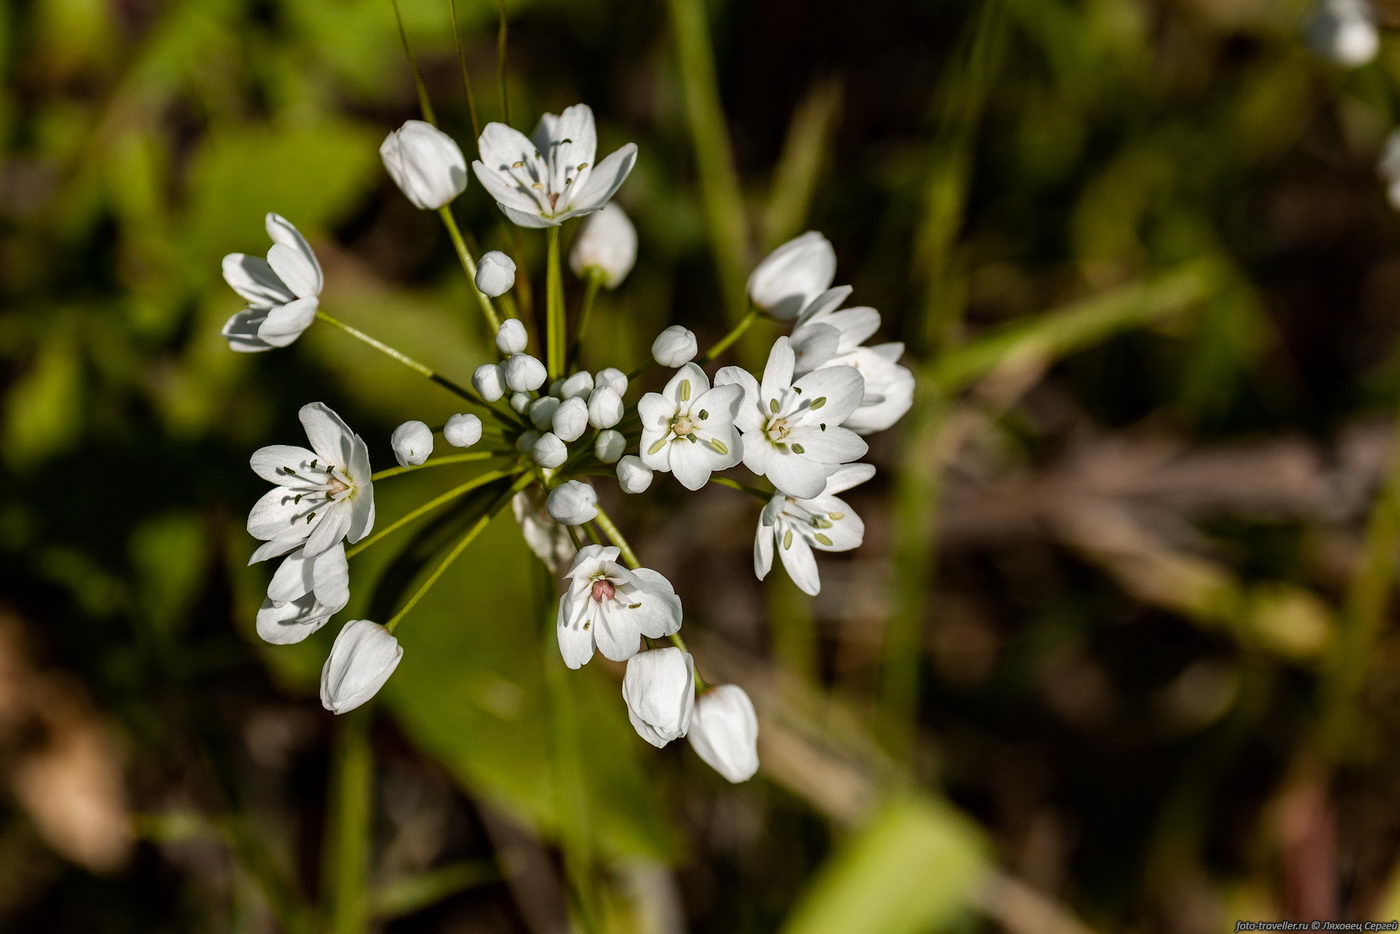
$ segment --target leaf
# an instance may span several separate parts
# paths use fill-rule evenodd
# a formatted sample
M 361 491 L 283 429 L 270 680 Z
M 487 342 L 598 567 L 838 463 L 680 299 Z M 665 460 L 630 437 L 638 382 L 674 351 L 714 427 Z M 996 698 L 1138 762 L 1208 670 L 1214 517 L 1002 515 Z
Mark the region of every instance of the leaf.
M 5 400 L 5 459 L 16 468 L 26 467 L 59 453 L 68 447 L 77 436 L 81 425 L 82 374 L 76 346 L 66 328 L 53 328 L 47 334 L 32 368 L 16 382 Z

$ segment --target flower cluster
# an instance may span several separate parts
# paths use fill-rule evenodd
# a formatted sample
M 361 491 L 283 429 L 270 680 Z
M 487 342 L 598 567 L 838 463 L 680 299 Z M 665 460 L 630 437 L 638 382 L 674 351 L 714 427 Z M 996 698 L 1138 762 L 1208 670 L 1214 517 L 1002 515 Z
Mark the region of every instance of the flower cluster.
M 700 757 L 731 782 L 745 781 L 757 771 L 757 716 L 748 695 L 738 685 L 707 685 L 683 641 L 683 598 L 662 572 L 642 565 L 601 505 L 595 478 L 613 475 L 622 494 L 642 494 L 664 473 L 691 492 L 717 481 L 756 498 L 753 560 L 759 580 L 770 574 L 775 553 L 800 590 L 816 595 L 822 586 L 815 552 L 850 551 L 863 543 L 864 523 L 840 494 L 872 478 L 866 436 L 892 426 L 912 405 L 914 380 L 897 343 L 869 344 L 882 322 L 875 308 L 844 306 L 852 288 L 833 285 L 837 258 L 826 237 L 811 231 L 779 247 L 757 265 L 748 282 L 749 314 L 706 354 L 691 330 L 674 324 L 655 337 L 649 362 L 590 370 L 568 366 L 580 345 L 596 291 L 621 287 L 637 259 L 638 231 L 612 199 L 637 160 L 630 142 L 595 164 L 597 136 L 590 108 L 576 104 L 557 116 L 546 114 L 529 137 L 500 123 L 485 126 L 471 171 L 508 219 L 519 226 L 546 229 L 551 268 L 540 353 L 531 353 L 531 319 L 499 316 L 494 303 L 514 287 L 517 265 L 502 252 L 460 256 L 492 329 L 497 358 L 476 365 L 467 389 L 331 317 L 320 308 L 322 273 L 310 246 L 289 222 L 269 213 L 266 226 L 274 243 L 265 260 L 236 253 L 224 260 L 224 277 L 249 305 L 231 318 L 223 333 L 235 350 L 265 350 L 290 344 L 319 316 L 455 392 L 474 412 L 458 413 L 439 426 L 408 419 L 388 439 L 398 465 L 372 474 L 366 444 L 327 406 L 314 402 L 300 411 L 310 447 L 274 444 L 253 454 L 253 471 L 274 485 L 249 514 L 248 532 L 263 541 L 252 561 L 282 557 L 256 621 L 260 637 L 275 644 L 302 641 L 350 601 L 348 557 L 438 504 L 435 500 L 367 540 L 374 523 L 373 483 L 422 468 L 488 461 L 495 467 L 462 487 L 498 491 L 495 501 L 396 616 L 384 624 L 356 619 L 341 628 L 322 671 L 323 706 L 339 714 L 365 703 L 389 679 L 403 655 L 394 627 L 491 517 L 509 504 L 529 548 L 561 579 L 556 638 L 564 665 L 577 669 L 598 654 L 626 666 L 621 691 L 629 718 L 640 737 L 658 747 L 685 736 Z M 453 140 L 429 123 L 410 121 L 386 138 L 380 150 L 388 175 L 414 205 L 437 212 L 456 235 L 450 204 L 467 186 L 466 158 Z M 730 365 L 706 371 L 713 358 L 761 318 L 792 327 L 773 340 L 761 372 Z M 564 333 L 558 238 L 560 225 L 582 215 L 567 264 L 587 288 L 572 334 Z M 432 457 L 438 436 L 467 454 Z M 742 480 L 718 476 L 743 466 L 753 476 Z

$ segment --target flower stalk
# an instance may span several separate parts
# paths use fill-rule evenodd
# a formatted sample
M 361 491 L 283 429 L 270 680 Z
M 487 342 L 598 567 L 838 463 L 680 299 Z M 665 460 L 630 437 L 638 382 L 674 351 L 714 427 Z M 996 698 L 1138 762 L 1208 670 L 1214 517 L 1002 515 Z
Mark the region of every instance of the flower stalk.
M 565 316 L 559 239 L 560 226 L 547 227 L 547 264 L 546 277 L 547 327 L 547 369 L 551 379 L 564 376 Z
M 479 289 L 476 284 L 477 266 L 466 244 L 463 236 L 449 206 L 445 205 L 437 210 L 447 230 L 461 265 L 467 277 L 469 289 L 475 297 L 490 330 L 493 335 L 500 325 L 500 318 L 490 298 Z
M 331 817 L 327 824 L 323 846 L 322 878 L 328 901 L 326 928 L 332 934 L 361 934 L 366 928 L 368 917 L 368 881 L 370 822 L 372 795 L 372 761 L 369 742 L 370 717 L 365 712 L 342 718 L 338 726 L 332 760 L 329 791 Z

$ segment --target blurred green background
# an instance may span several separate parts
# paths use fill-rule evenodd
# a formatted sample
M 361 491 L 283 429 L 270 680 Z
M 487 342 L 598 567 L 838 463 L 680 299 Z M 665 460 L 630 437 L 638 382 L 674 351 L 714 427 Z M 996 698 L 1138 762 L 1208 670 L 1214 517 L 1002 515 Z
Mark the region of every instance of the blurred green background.
M 223 253 L 264 251 L 263 213 L 281 212 L 310 237 L 327 272 L 323 308 L 462 380 L 490 354 L 448 239 L 391 186 L 375 149 L 418 105 L 389 0 L 17 0 L 1 7 L 0 370 L 0 928 L 17 931 L 315 931 L 324 930 L 447 931 L 1170 932 L 1233 930 L 1235 919 L 1390 919 L 1400 912 L 1399 642 L 1390 623 L 1400 486 L 1389 457 L 1400 387 L 1400 229 L 1374 168 L 1397 108 L 1400 44 L 1387 38 L 1376 63 L 1346 73 L 1316 58 L 1299 38 L 1303 5 L 1283 0 L 985 0 L 975 3 L 508 2 L 506 89 L 515 126 L 583 100 L 598 114 L 601 152 L 636 140 L 641 158 L 618 198 L 640 229 L 638 268 L 600 303 L 584 363 L 631 367 L 667 323 L 693 327 L 704 347 L 727 330 L 743 276 L 770 247 L 810 227 L 831 238 L 858 303 L 875 305 L 921 378 L 915 409 L 871 446 L 879 477 L 850 495 L 869 529 L 861 551 L 822 559 L 823 596 L 807 600 L 778 571 L 763 585 L 751 573 L 752 501 L 722 487 L 689 496 L 662 482 L 645 498 L 602 494 L 645 562 L 676 582 L 701 670 L 746 686 L 761 713 L 763 773 L 731 788 L 680 744 L 655 752 L 629 729 L 612 665 L 563 672 L 552 637 L 552 588 L 507 518 L 497 522 L 399 632 L 406 658 L 356 733 L 319 708 L 314 680 L 338 622 L 296 648 L 260 645 L 252 624 L 269 568 L 248 568 L 244 514 L 264 486 L 246 467 L 255 447 L 299 440 L 298 406 L 324 400 L 368 439 L 376 467 L 390 464 L 389 430 L 405 418 L 441 423 L 454 399 L 323 325 L 283 352 L 231 354 L 217 331 L 240 303 L 218 276 Z M 474 151 L 447 0 L 399 0 L 442 126 Z M 501 118 L 497 6 L 458 0 L 456 16 L 481 122 Z M 474 181 L 454 208 L 479 245 L 511 252 L 542 293 L 542 238 L 515 234 Z M 378 548 L 355 562 L 351 620 L 404 584 L 395 548 L 431 549 L 431 537 Z M 379 485 L 381 523 L 462 479 L 447 469 Z M 333 783 L 333 760 L 369 755 L 369 787 Z M 347 904 L 344 849 L 369 840 L 364 877 Z M 779 330 L 764 324 L 738 350 L 753 365 Z M 366 826 L 336 820 L 354 795 L 370 796 Z

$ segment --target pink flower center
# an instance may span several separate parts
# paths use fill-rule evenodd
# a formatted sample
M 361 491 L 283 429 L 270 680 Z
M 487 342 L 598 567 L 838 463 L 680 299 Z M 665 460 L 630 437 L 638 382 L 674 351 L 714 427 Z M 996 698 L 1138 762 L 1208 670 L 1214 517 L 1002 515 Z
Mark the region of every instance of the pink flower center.
M 591 592 L 592 598 L 595 602 L 600 603 L 614 598 L 616 591 L 614 584 L 610 581 L 606 579 L 600 579 L 593 583 Z

